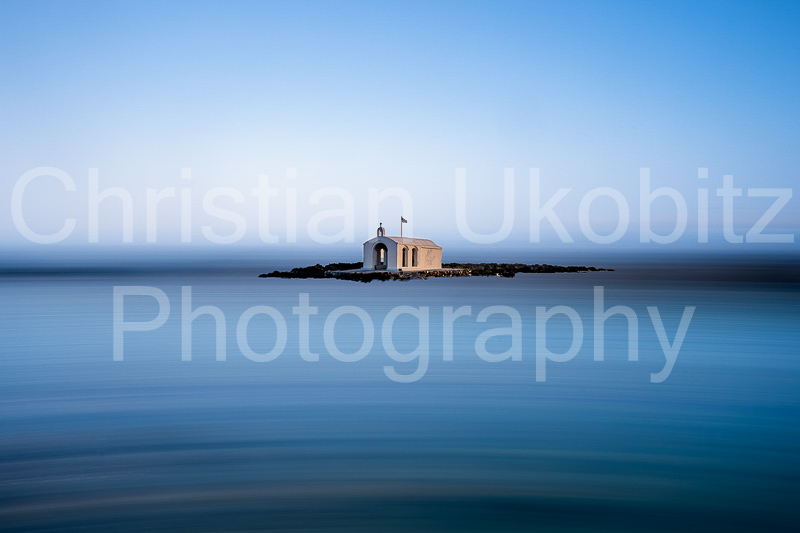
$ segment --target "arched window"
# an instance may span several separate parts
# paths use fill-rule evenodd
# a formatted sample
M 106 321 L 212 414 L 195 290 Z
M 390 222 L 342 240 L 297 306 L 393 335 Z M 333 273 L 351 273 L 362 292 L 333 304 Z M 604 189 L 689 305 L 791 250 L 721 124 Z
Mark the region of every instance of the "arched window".
M 412 267 L 417 267 L 418 265 L 418 250 L 416 247 L 412 249 Z
M 405 246 L 402 251 L 402 266 L 407 268 L 408 264 L 408 250 Z

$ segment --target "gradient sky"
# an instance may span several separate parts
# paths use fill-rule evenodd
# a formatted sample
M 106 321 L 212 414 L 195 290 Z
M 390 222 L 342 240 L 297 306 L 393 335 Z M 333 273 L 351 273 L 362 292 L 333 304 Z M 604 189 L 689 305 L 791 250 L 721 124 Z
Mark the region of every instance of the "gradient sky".
M 61 248 L 87 244 L 87 184 L 89 168 L 98 168 L 101 188 L 116 186 L 129 190 L 134 200 L 134 243 L 145 243 L 145 193 L 147 188 L 182 187 L 181 168 L 192 168 L 194 244 L 204 242 L 199 226 L 210 224 L 222 235 L 233 227 L 203 213 L 201 198 L 211 187 L 234 187 L 245 195 L 245 204 L 219 203 L 246 216 L 247 232 L 239 244 L 257 244 L 256 201 L 250 194 L 260 174 L 268 174 L 278 191 L 271 214 L 273 231 L 284 239 L 286 168 L 297 168 L 298 242 L 309 241 L 304 225 L 318 211 L 339 206 L 333 199 L 309 206 L 309 195 L 323 186 L 343 187 L 355 198 L 357 243 L 374 233 L 367 220 L 367 189 L 401 186 L 413 196 L 414 234 L 452 245 L 468 244 L 457 229 L 455 213 L 455 168 L 467 169 L 470 227 L 479 232 L 495 231 L 503 218 L 503 168 L 516 169 L 515 225 L 507 242 L 528 243 L 528 168 L 540 167 L 543 201 L 565 186 L 574 190 L 558 209 L 577 246 L 591 245 L 577 225 L 577 206 L 583 194 L 598 186 L 619 189 L 631 206 L 631 226 L 620 243 L 638 246 L 639 167 L 650 167 L 654 187 L 673 186 L 687 198 L 690 222 L 686 235 L 674 245 L 692 246 L 697 187 L 710 188 L 710 241 L 721 243 L 719 198 L 714 193 L 724 174 L 733 174 L 737 188 L 793 188 L 800 168 L 800 4 L 796 2 L 274 2 L 169 2 L 4 2 L 0 8 L 0 159 L 1 237 L 6 246 Z M 40 165 L 60 168 L 76 180 L 77 192 L 67 194 L 55 179 L 39 179 L 27 189 L 23 206 L 28 225 L 42 234 L 58 230 L 67 216 L 78 220 L 73 236 L 55 245 L 33 245 L 18 233 L 9 208 L 14 185 L 25 172 Z M 159 209 L 159 243 L 180 246 L 178 201 L 165 201 Z M 101 245 L 122 242 L 119 209 L 110 199 L 101 209 Z M 745 197 L 737 207 L 737 227 L 743 233 L 772 201 Z M 613 230 L 614 206 L 599 199 L 592 214 L 598 233 Z M 769 228 L 794 233 L 799 225 L 794 197 Z M 387 200 L 379 215 L 395 234 L 400 203 Z M 653 227 L 674 219 L 674 210 L 666 199 L 654 215 Z M 542 240 L 559 243 L 552 227 L 543 222 Z M 697 180 L 697 167 L 708 167 L 708 180 Z

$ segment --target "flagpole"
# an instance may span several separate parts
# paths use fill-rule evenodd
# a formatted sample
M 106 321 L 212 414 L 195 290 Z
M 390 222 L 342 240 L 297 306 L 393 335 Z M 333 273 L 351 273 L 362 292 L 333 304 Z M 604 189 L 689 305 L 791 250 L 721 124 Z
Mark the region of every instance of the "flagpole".
M 401 215 L 400 227 L 401 225 L 401 239 L 403 235 L 403 218 Z

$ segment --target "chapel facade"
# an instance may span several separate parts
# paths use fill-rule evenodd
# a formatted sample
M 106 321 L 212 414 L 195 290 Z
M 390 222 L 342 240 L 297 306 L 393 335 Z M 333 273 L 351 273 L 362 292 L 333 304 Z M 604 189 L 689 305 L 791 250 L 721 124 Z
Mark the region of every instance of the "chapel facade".
M 442 248 L 431 240 L 405 237 L 385 236 L 385 229 L 381 224 L 377 231 L 377 236 L 363 243 L 363 270 L 412 271 L 442 269 Z

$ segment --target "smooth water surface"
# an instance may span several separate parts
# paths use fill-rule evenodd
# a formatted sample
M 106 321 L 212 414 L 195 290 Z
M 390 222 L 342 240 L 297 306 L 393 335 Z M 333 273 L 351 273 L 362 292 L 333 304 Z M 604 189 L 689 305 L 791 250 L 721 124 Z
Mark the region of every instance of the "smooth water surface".
M 332 280 L 257 279 L 253 273 L 197 274 L 7 275 L 0 281 L 2 351 L 0 355 L 0 528 L 140 531 L 146 529 L 332 531 L 626 531 L 791 530 L 797 526 L 800 474 L 798 385 L 800 381 L 798 283 L 785 280 L 728 280 L 669 275 L 622 268 L 615 272 L 563 275 L 520 275 L 514 278 L 467 278 L 362 284 Z M 385 352 L 383 318 L 396 306 L 429 307 L 429 364 L 419 380 L 401 384 L 387 377 L 387 366 L 401 376 L 415 373 L 420 360 L 396 362 Z M 169 318 L 158 330 L 124 333 L 124 360 L 113 361 L 113 287 L 144 286 L 162 289 L 170 301 Z M 536 307 L 571 306 L 581 318 L 584 337 L 579 353 L 568 362 L 547 362 L 545 381 L 536 380 Z M 239 318 L 251 306 L 271 306 L 287 323 L 286 349 L 272 362 L 255 362 L 244 356 L 236 336 Z M 359 306 L 371 319 L 374 340 L 368 355 L 356 363 L 334 360 L 324 341 L 325 318 L 338 306 Z M 490 362 L 477 357 L 475 341 L 482 332 L 512 325 L 502 313 L 477 321 L 481 309 L 505 305 L 519 312 L 522 323 L 522 360 Z M 628 361 L 628 326 L 620 315 L 605 322 L 605 360 L 593 360 L 593 287 L 604 286 L 605 306 L 628 305 L 638 316 L 638 361 Z M 181 290 L 191 286 L 192 308 L 217 306 L 226 320 L 225 361 L 216 361 L 215 320 L 206 314 L 192 322 L 192 361 L 181 361 Z M 656 306 L 671 342 L 686 306 L 697 307 L 671 374 L 662 384 L 649 381 L 666 362 L 647 307 Z M 351 355 L 362 346 L 365 325 L 353 314 L 337 320 L 333 334 L 338 350 Z M 256 315 L 247 328 L 247 344 L 257 354 L 271 351 L 279 328 L 267 315 Z M 298 315 L 292 313 L 303 293 L 319 313 L 310 317 L 309 346 L 319 362 L 300 358 Z M 409 353 L 419 345 L 418 320 L 403 314 L 394 323 L 392 342 L 398 352 Z M 573 326 L 563 314 L 547 322 L 547 348 L 564 353 L 572 342 Z M 452 361 L 443 361 L 443 308 L 469 306 L 471 313 L 454 321 Z M 159 309 L 153 297 L 126 297 L 124 320 L 148 321 Z M 510 335 L 489 338 L 485 350 L 496 355 L 512 347 Z

